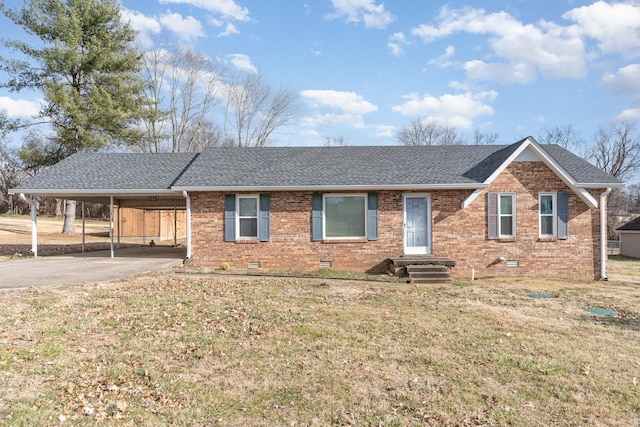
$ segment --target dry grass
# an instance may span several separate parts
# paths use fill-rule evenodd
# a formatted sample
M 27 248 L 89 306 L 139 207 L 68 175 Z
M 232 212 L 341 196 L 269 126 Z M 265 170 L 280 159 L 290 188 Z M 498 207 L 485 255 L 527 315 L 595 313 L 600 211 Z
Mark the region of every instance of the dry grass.
M 3 291 L 0 306 L 0 425 L 92 425 L 101 420 L 108 425 L 337 425 L 605 425 L 621 426 L 640 425 L 640 284 L 631 282 L 594 283 L 524 279 L 495 279 L 438 287 L 418 287 L 404 284 L 320 279 L 159 276 L 142 276 L 134 279 L 92 286 Z M 640 278 L 640 261 L 613 261 L 614 270 L 622 263 L 628 277 Z M 584 312 L 587 307 L 615 309 L 621 317 L 600 317 Z M 528 293 L 550 292 L 552 299 L 532 299 Z

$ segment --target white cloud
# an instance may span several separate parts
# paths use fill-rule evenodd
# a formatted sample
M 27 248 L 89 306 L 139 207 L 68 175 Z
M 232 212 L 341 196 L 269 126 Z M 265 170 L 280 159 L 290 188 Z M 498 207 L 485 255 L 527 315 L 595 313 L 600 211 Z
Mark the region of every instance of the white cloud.
M 565 77 L 578 78 L 586 75 L 586 62 L 583 43 L 579 29 L 574 26 L 563 27 L 550 22 L 542 21 L 535 24 L 523 24 L 505 12 L 489 13 L 482 9 L 467 7 L 456 11 L 443 6 L 438 17 L 438 25 L 422 25 L 413 29 L 412 34 L 425 42 L 429 42 L 461 32 L 490 36 L 488 43 L 494 56 L 500 60 L 490 63 L 478 60 L 468 61 L 465 66 L 471 78 L 515 82 L 531 82 L 540 74 L 550 77 Z
M 6 116 L 12 119 L 29 118 L 36 116 L 39 113 L 42 100 L 30 101 L 19 99 L 15 99 L 8 97 L 0 96 L 0 111 L 4 112 Z
M 174 13 L 168 12 L 160 17 L 160 22 L 166 27 L 178 35 L 182 39 L 186 41 L 191 41 L 197 38 L 205 35 L 202 29 L 202 24 L 196 18 L 189 16 L 185 18 L 179 13 Z
M 597 40 L 599 48 L 605 53 L 628 53 L 635 57 L 639 56 L 640 40 L 640 5 L 636 2 L 626 2 L 608 3 L 604 1 L 598 1 L 590 5 L 573 9 L 564 14 L 563 17 L 576 23 L 584 35 Z
M 515 63 L 488 63 L 478 60 L 473 60 L 465 63 L 464 67 L 469 78 L 475 80 L 496 80 L 505 83 L 529 83 L 536 80 L 536 71 L 533 65 L 525 62 Z
M 236 26 L 232 23 L 228 22 L 226 26 L 224 31 L 218 34 L 217 37 L 227 37 L 233 35 L 239 34 L 240 33 Z
M 375 131 L 375 135 L 378 137 L 389 138 L 393 138 L 394 136 L 395 127 L 391 125 L 377 125 L 374 127 Z
M 232 0 L 160 0 L 160 3 L 181 4 L 186 4 L 218 14 L 227 19 L 231 19 L 239 21 L 248 21 L 250 20 L 248 8 L 241 7 Z
M 640 120 L 640 109 L 626 109 L 621 112 L 616 118 L 618 120 Z
M 414 93 L 404 96 L 405 102 L 399 105 L 393 106 L 392 110 L 406 116 L 413 117 L 423 117 L 427 119 L 432 119 L 450 126 L 468 129 L 472 127 L 475 118 L 494 114 L 494 110 L 488 103 L 494 101 L 497 96 L 497 92 L 493 91 L 486 91 L 477 93 L 447 94 L 437 97 L 427 94 L 423 96 Z
M 232 64 L 237 68 L 244 71 L 253 72 L 258 72 L 258 69 L 252 64 L 249 56 L 244 54 L 232 54 L 228 56 Z
M 632 64 L 627 66 L 620 68 L 617 73 L 610 73 L 605 75 L 602 80 L 603 85 L 612 95 L 621 95 L 634 94 L 638 97 L 640 97 L 640 64 Z
M 391 51 L 393 55 L 397 56 L 401 56 L 404 52 L 404 46 L 408 45 L 409 43 L 406 37 L 402 32 L 392 34 L 389 38 L 389 41 L 387 45 Z
M 305 90 L 300 92 L 301 97 L 305 100 L 310 107 L 319 111 L 311 117 L 304 117 L 303 124 L 307 126 L 316 127 L 323 124 L 338 125 L 348 125 L 357 128 L 361 128 L 365 127 L 363 116 L 366 114 L 377 111 L 377 106 L 367 101 L 361 96 L 353 92 L 345 92 L 333 90 Z
M 151 35 L 160 33 L 162 27 L 160 22 L 154 17 L 147 16 L 140 12 L 128 10 L 123 8 L 121 11 L 121 20 L 130 24 L 132 28 L 138 32 L 138 41 L 143 48 L 150 48 L 153 44 L 151 39 Z
M 448 60 L 455 55 L 456 50 L 454 46 L 448 45 L 444 53 L 440 56 L 429 61 L 429 63 L 437 65 L 441 68 L 446 68 L 452 65 L 452 62 Z
M 391 13 L 385 10 L 384 3 L 378 5 L 372 0 L 332 0 L 332 4 L 335 10 L 335 12 L 326 16 L 331 19 L 346 17 L 346 21 L 355 23 L 364 22 L 365 27 L 383 29 L 396 19 Z
M 305 90 L 299 93 L 313 108 L 326 107 L 342 110 L 343 112 L 363 115 L 372 112 L 377 111 L 377 106 L 367 101 L 361 96 L 353 92 L 347 92 L 332 90 Z
M 140 12 L 128 10 L 123 8 L 121 12 L 122 21 L 129 22 L 132 28 L 136 30 L 141 32 L 154 33 L 159 33 L 161 30 L 161 25 L 158 20 L 153 17 L 149 17 Z

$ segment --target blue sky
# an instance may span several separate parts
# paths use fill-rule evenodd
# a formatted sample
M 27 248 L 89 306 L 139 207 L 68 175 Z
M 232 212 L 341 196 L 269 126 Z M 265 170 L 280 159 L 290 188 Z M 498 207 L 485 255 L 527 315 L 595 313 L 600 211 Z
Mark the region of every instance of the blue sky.
M 146 49 L 153 49 L 153 38 L 161 35 L 241 70 L 260 70 L 272 86 L 284 85 L 300 94 L 300 114 L 295 123 L 278 134 L 278 145 L 322 145 L 322 137 L 342 138 L 350 145 L 396 144 L 392 135 L 412 118 L 432 119 L 458 128 L 461 137 L 469 137 L 474 128 L 499 135 L 498 143 L 510 143 L 528 135 L 539 136 L 543 127 L 572 125 L 588 141 L 599 126 L 619 118 L 640 120 L 640 1 L 520 0 L 507 1 L 447 2 L 392 0 L 324 0 L 301 2 L 274 0 L 121 0 L 123 15 L 140 34 L 139 44 Z M 0 92 L 0 107 L 16 118 L 37 112 L 37 94 Z M 0 37 L 19 37 L 3 16 Z M 21 7 L 19 0 L 6 1 L 8 6 Z

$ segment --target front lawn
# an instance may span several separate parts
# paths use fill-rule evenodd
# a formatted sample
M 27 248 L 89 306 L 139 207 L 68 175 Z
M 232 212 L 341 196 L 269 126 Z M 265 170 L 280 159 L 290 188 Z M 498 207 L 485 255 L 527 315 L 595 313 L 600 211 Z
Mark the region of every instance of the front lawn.
M 0 425 L 92 425 L 101 420 L 106 425 L 250 425 L 255 426 L 398 425 L 640 425 L 640 286 L 627 268 L 640 274 L 640 261 L 613 260 L 612 268 L 623 262 L 628 281 L 590 282 L 526 279 L 495 279 L 435 286 L 338 280 L 261 277 L 153 275 L 98 285 L 3 291 L 0 306 Z M 617 311 L 618 317 L 598 316 L 585 311 L 586 307 Z M 531 298 L 533 293 L 548 294 L 552 298 Z

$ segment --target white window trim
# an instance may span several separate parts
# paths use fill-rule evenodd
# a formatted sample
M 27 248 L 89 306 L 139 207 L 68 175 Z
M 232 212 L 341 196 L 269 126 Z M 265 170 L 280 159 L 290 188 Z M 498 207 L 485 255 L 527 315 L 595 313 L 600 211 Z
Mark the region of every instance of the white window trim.
M 557 192 L 540 192 L 538 200 L 538 213 L 539 233 L 539 237 L 544 238 L 550 238 L 557 237 L 557 224 L 558 220 L 557 207 Z M 541 220 L 543 215 L 541 212 L 541 200 L 543 196 L 552 196 L 552 215 L 546 214 L 543 216 L 551 216 L 552 220 L 553 234 L 542 234 L 542 222 Z
M 235 210 L 236 208 L 235 222 L 236 240 L 257 240 L 260 235 L 260 198 L 258 194 L 236 194 L 236 203 Z M 256 236 L 240 236 L 240 218 L 256 218 Z M 240 216 L 240 199 L 256 199 L 256 216 Z
M 502 192 L 498 194 L 498 234 L 499 238 L 516 238 L 516 193 L 508 192 Z M 508 235 L 502 233 L 502 220 L 503 215 L 501 211 L 501 198 L 504 196 L 510 196 L 512 200 L 512 214 L 509 215 L 512 217 L 512 229 L 513 233 Z
M 323 240 L 342 240 L 363 239 L 367 239 L 368 221 L 368 193 L 323 193 L 322 226 L 323 236 Z M 364 197 L 364 224 L 365 236 L 333 237 L 327 237 L 326 232 L 327 228 L 326 221 L 326 197 Z

